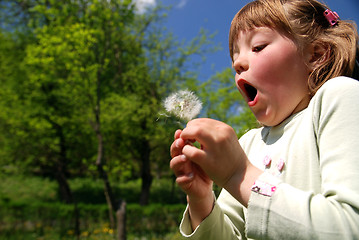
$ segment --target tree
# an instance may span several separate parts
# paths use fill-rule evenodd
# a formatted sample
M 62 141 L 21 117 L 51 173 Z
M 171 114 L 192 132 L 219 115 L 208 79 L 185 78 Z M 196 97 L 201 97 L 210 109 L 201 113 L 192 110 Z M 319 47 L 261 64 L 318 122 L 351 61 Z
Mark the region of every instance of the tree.
M 111 184 L 111 178 L 126 179 L 123 175 L 124 168 L 136 169 L 129 177 L 142 179 L 140 203 L 145 206 L 149 201 L 150 189 L 153 176 L 153 167 L 166 169 L 166 175 L 171 175 L 168 166 L 169 155 L 168 151 L 174 130 L 179 126 L 171 119 L 164 119 L 160 116 L 162 100 L 173 91 L 185 88 L 196 91 L 205 100 L 207 116 L 217 118 L 239 126 L 238 119 L 229 116 L 238 105 L 236 97 L 222 89 L 216 94 L 218 88 L 229 89 L 230 73 L 226 71 L 213 78 L 207 83 L 199 84 L 194 66 L 199 63 L 190 59 L 194 55 L 204 55 L 217 49 L 210 40 L 213 36 L 202 30 L 197 37 L 188 42 L 178 42 L 175 37 L 160 25 L 166 10 L 160 7 L 143 15 L 134 14 L 132 1 L 83 0 L 79 1 L 61 0 L 32 0 L 3 1 L 12 31 L 7 26 L 1 30 L 8 35 L 0 35 L 1 47 L 1 56 L 12 56 L 0 63 L 0 67 L 4 73 L 0 80 L 5 85 L 0 91 L 2 95 L 0 105 L 3 109 L 0 115 L 0 138 L 6 140 L 0 143 L 0 154 L 8 159 L 26 164 L 28 171 L 57 179 L 63 202 L 74 202 L 67 180 L 70 176 L 89 176 L 93 174 L 102 179 L 112 228 L 115 224 L 114 212 L 120 209 L 118 196 L 114 196 Z M 92 171 L 95 166 L 97 173 Z
M 25 155 L 33 165 L 40 165 L 43 171 L 49 169 L 48 173 L 55 173 L 54 177 L 58 180 L 61 194 L 66 202 L 71 202 L 71 194 L 66 178 L 68 165 L 71 154 L 70 147 L 79 147 L 72 139 L 80 140 L 78 142 L 87 142 L 94 143 L 93 138 L 88 136 L 88 128 L 83 126 L 91 125 L 97 140 L 96 164 L 99 175 L 104 181 L 104 186 L 106 198 L 110 211 L 111 226 L 114 227 L 113 211 L 118 207 L 112 191 L 104 165 L 105 160 L 104 156 L 105 150 L 103 141 L 101 104 L 111 93 L 118 94 L 125 91 L 119 86 L 126 86 L 125 90 L 136 85 L 124 80 L 125 73 L 137 66 L 137 54 L 140 50 L 133 41 L 133 35 L 127 35 L 130 28 L 125 25 L 132 22 L 133 10 L 129 5 L 121 2 L 95 1 L 89 2 L 81 1 L 77 2 L 69 1 L 29 1 L 24 8 L 23 1 L 14 2 L 20 6 L 24 16 L 29 16 L 28 22 L 22 26 L 32 26 L 30 30 L 36 37 L 34 43 L 27 45 L 23 67 L 26 77 L 19 81 L 24 88 L 22 96 L 26 105 L 24 109 L 27 117 L 21 124 L 22 128 L 31 128 L 34 134 L 29 134 L 28 144 L 36 138 L 40 141 L 30 144 L 32 156 Z M 85 151 L 92 154 L 95 148 L 91 147 Z M 78 165 L 83 158 L 92 157 L 88 155 L 77 159 Z M 33 146 L 38 146 L 39 151 L 35 152 Z M 81 133 L 80 137 L 75 134 Z
M 110 94 L 118 94 L 122 92 L 121 85 L 131 87 L 132 83 L 125 82 L 123 76 L 135 65 L 137 48 L 135 44 L 129 44 L 130 36 L 126 35 L 125 19 L 131 19 L 131 9 L 118 3 L 103 1 L 94 1 L 87 6 L 82 6 L 83 17 L 79 19 L 73 16 L 74 22 L 71 18 L 66 23 L 55 18 L 46 25 L 36 30 L 38 42 L 28 46 L 25 61 L 29 78 L 27 89 L 32 89 L 28 96 L 31 102 L 37 106 L 41 106 L 42 117 L 53 126 L 60 130 L 67 121 L 74 120 L 79 123 L 90 123 L 97 141 L 97 150 L 95 163 L 97 167 L 99 177 L 103 180 L 105 197 L 109 208 L 109 214 L 111 225 L 114 229 L 115 225 L 113 213 L 119 208 L 111 187 L 107 172 L 104 167 L 106 161 L 105 154 L 104 134 L 102 128 L 102 120 L 103 114 L 101 105 Z M 66 7 L 58 9 L 53 7 L 37 5 L 36 8 L 40 11 L 44 10 L 45 17 L 52 20 L 53 16 L 61 16 Z M 51 13 L 50 18 L 46 13 Z M 116 21 L 121 26 L 115 25 Z M 122 48 L 127 44 L 128 48 Z

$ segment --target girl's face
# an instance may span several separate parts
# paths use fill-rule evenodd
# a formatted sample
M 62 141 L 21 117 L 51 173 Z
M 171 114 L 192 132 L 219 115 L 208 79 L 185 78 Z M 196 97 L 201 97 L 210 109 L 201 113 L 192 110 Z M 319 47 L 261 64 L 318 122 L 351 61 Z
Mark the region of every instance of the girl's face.
M 299 52 L 295 43 L 291 40 L 273 29 L 266 27 L 260 27 L 252 30 L 239 33 L 237 41 L 234 41 L 233 52 L 233 67 L 236 71 L 235 81 L 239 90 L 247 102 L 252 111 L 259 122 L 266 126 L 273 126 L 277 125 L 291 115 L 306 108 L 310 100 L 307 81 L 310 73 L 309 65 L 308 64 L 311 58 L 309 51 L 303 55 Z

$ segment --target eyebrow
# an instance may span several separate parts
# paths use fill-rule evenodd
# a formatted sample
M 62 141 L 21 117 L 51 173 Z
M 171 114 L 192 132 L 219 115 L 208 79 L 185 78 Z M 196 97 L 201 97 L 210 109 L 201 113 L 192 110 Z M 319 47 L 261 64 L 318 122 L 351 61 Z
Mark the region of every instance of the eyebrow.
M 250 30 L 247 31 L 245 42 L 250 42 L 253 38 L 255 34 L 262 33 L 265 35 L 271 34 L 274 30 L 270 28 L 266 27 L 261 27 L 257 28 L 254 28 Z M 238 44 L 233 44 L 233 53 L 239 53 Z M 236 43 L 237 41 L 233 41 L 233 43 Z M 237 40 L 239 39 L 238 38 L 239 34 L 238 33 Z

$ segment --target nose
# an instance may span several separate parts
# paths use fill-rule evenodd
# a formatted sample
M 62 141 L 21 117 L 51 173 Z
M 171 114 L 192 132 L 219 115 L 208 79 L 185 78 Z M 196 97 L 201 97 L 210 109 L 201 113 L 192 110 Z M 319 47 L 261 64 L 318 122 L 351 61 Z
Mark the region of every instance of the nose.
M 233 67 L 237 74 L 239 74 L 243 72 L 248 70 L 249 68 L 249 64 L 248 59 L 241 55 L 237 55 L 233 63 Z

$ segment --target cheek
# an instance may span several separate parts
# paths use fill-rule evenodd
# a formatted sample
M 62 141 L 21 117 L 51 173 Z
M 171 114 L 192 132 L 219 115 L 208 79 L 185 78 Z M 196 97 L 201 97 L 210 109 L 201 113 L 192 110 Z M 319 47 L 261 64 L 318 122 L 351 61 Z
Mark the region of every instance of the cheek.
M 277 84 L 281 85 L 284 81 L 288 81 L 288 79 L 298 75 L 303 71 L 303 66 L 299 63 L 297 54 L 292 52 L 290 48 L 288 51 L 278 51 L 274 53 L 273 52 L 269 52 L 254 60 L 256 65 L 256 69 L 255 76 L 257 79 L 261 80 L 261 84 Z
M 284 66 L 282 61 L 276 57 L 273 57 L 273 55 L 268 54 L 264 55 L 254 60 L 255 66 L 254 76 L 260 83 L 261 84 L 271 84 L 283 73 L 281 73 Z

